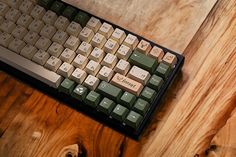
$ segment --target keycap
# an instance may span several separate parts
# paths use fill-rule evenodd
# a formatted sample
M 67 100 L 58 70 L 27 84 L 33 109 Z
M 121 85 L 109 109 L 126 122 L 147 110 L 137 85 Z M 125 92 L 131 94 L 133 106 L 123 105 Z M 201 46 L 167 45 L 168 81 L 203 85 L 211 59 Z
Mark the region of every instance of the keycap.
M 66 7 L 63 12 L 62 15 L 70 20 L 73 20 L 75 16 L 77 11 L 76 10 L 75 8 L 70 6 L 66 6 Z
M 71 94 L 75 86 L 75 82 L 67 78 L 63 80 L 58 89 L 59 91 L 67 94 Z
M 67 39 L 67 40 L 64 45 L 65 47 L 71 49 L 72 51 L 76 51 L 76 50 L 80 44 L 80 40 L 76 37 L 72 35 Z
M 59 16 L 54 24 L 55 27 L 60 30 L 65 31 L 69 24 L 70 24 L 69 20 L 65 17 L 61 16 Z
M 79 84 L 82 84 L 86 77 L 87 77 L 87 73 L 83 70 L 78 68 L 76 68 L 74 72 L 71 74 L 70 78 Z
M 84 27 L 80 33 L 79 35 L 79 39 L 86 42 L 90 42 L 92 39 L 94 35 L 94 33 L 90 28 Z
M 32 59 L 32 58 L 38 50 L 36 50 L 38 49 L 31 45 L 26 45 L 21 51 L 20 55 L 21 55 L 26 58 L 30 60 Z
M 29 14 L 32 10 L 34 6 L 33 2 L 25 0 L 26 1 L 23 1 L 19 7 L 19 10 L 24 13 L 27 14 Z
M 106 42 L 107 41 L 105 37 L 106 36 L 101 35 L 103 34 L 97 33 L 96 33 L 92 39 L 91 44 L 94 48 L 95 47 L 102 48 Z
M 112 39 L 108 39 L 104 46 L 104 48 L 103 48 L 106 53 L 108 53 L 115 54 L 115 53 L 119 47 L 119 44 L 117 43 L 118 42 Z
M 34 19 L 30 16 L 26 14 L 22 14 L 19 19 L 18 19 L 16 23 L 19 25 L 24 26 L 22 27 L 28 28 L 28 27 L 31 23 L 33 20 Z
M 115 101 L 118 101 L 120 98 L 122 94 L 122 90 L 119 88 L 107 82 L 103 81 L 99 84 L 99 85 L 97 89 L 97 92 L 104 96 L 105 96 Z
M 156 74 L 160 76 L 164 79 L 168 79 L 167 78 L 171 70 L 171 67 L 168 65 L 164 63 L 160 63 L 157 68 L 155 72 Z
M 92 47 L 91 44 L 88 43 L 83 41 L 79 47 L 76 52 L 77 54 L 81 54 L 87 57 L 91 52 L 92 51 Z
M 2 32 L 10 33 L 15 29 L 16 25 L 14 22 L 5 20 L 0 26 L 0 30 L 4 31 Z
M 154 99 L 155 98 L 157 93 L 152 89 L 148 87 L 145 87 L 142 92 L 141 91 L 140 98 L 141 98 L 149 102 L 150 103 L 152 103 Z
M 55 42 L 54 41 L 50 47 L 49 46 L 48 53 L 53 56 L 58 57 L 60 56 L 64 49 L 64 47 L 59 44 Z
M 43 17 L 42 20 L 43 21 L 47 24 L 52 25 L 54 24 L 57 19 L 57 14 L 50 10 L 48 10 Z
M 98 71 L 100 70 L 101 66 L 100 64 L 92 60 L 90 60 L 86 66 L 85 69 L 85 71 L 89 74 L 93 75 L 93 76 L 97 75 Z
M 151 76 L 150 73 L 145 70 L 142 69 L 136 66 L 133 66 L 127 75 L 127 77 L 128 77 L 141 83 L 144 85 L 146 85 L 147 82 Z
M 167 52 L 163 58 L 163 62 L 169 65 L 171 65 L 171 67 L 175 67 L 174 66 L 177 62 L 177 57 L 175 55 L 168 52 Z
M 105 66 L 103 66 L 99 72 L 98 71 L 97 77 L 102 80 L 108 82 L 109 82 L 113 75 L 113 70 L 112 69 Z
M 59 43 L 59 44 L 63 45 L 69 37 L 69 35 L 65 32 L 61 30 L 58 30 L 54 35 L 52 38 L 52 41 L 55 42 Z
M 66 30 L 66 32 L 70 35 L 78 36 L 82 29 L 82 28 L 79 23 L 77 23 L 73 21 L 69 24 L 69 25 Z
M 80 54 L 78 54 L 73 61 L 72 64 L 74 66 L 81 69 L 85 69 L 83 68 L 87 65 L 88 59 L 88 58 Z
M 56 32 L 56 28 L 53 26 L 46 24 L 42 29 L 40 32 L 40 35 L 45 37 L 49 39 L 51 39 Z
M 36 54 L 33 56 L 32 61 L 35 61 L 33 62 L 37 63 L 41 65 L 44 65 L 49 58 L 50 56 L 48 53 L 42 50 L 38 50 Z
M 42 19 L 42 18 L 46 12 L 46 10 L 42 7 L 38 5 L 36 5 L 31 12 L 31 14 L 30 14 L 33 18 L 38 20 Z
M 131 54 L 132 53 L 130 48 L 129 47 L 122 44 L 119 49 L 118 49 L 116 54 L 119 59 L 127 60 L 130 56 Z
M 30 29 L 28 30 L 38 33 L 40 33 L 43 27 L 44 27 L 44 23 L 40 20 L 36 20 L 36 19 L 32 21 L 28 28 Z
M 8 0 L 7 2 L 9 6 L 13 8 L 18 9 L 20 5 L 23 1 L 24 0 Z
M 77 54 L 73 51 L 67 48 L 62 52 L 62 53 L 60 57 L 60 59 L 64 62 L 71 63 L 75 57 L 76 55 Z
M 87 95 L 88 91 L 89 90 L 85 87 L 81 85 L 77 85 L 71 94 L 72 96 L 73 97 L 81 101 L 83 101 Z
M 98 31 L 98 33 L 102 34 L 107 40 L 109 37 L 110 37 L 114 30 L 112 26 L 113 25 L 107 24 L 109 23 L 104 22 Z
M 101 95 L 98 93 L 94 91 L 90 91 L 88 95 L 87 95 L 85 99 L 85 103 L 91 107 L 96 108 L 96 107 L 99 103 L 101 98 Z
M 104 57 L 105 54 L 103 50 L 99 48 L 95 47 L 91 53 L 90 52 L 89 59 L 92 60 L 93 60 L 100 63 Z
M 38 4 L 43 7 L 47 9 L 49 9 L 51 5 L 54 1 L 55 0 L 38 0 Z
M 105 97 L 104 99 L 103 97 L 103 99 L 99 104 L 97 107 L 97 110 L 106 114 L 107 115 L 109 115 L 112 111 L 114 109 L 115 105 L 114 101 L 111 100 Z
M 157 65 L 157 60 L 154 59 L 148 56 L 147 56 L 144 54 L 137 51 L 134 51 L 132 55 L 130 56 L 129 61 L 130 63 L 139 67 L 145 70 L 146 70 L 152 74 L 156 69 Z
M 51 44 L 52 43 L 50 39 L 49 41 L 49 39 L 42 36 L 41 36 L 35 44 L 35 47 L 39 49 L 41 49 L 45 51 L 47 51 L 47 50 Z
M 53 56 L 51 56 L 47 61 L 45 65 L 46 68 L 52 71 L 56 72 L 60 66 L 61 66 L 62 62 L 60 59 Z
M 6 47 L 8 47 L 11 41 L 13 41 L 13 39 L 14 39 L 12 35 L 4 32 L 5 33 L 0 34 L 0 45 Z
M 116 56 L 112 54 L 108 53 L 103 60 L 101 64 L 104 66 L 106 66 L 110 68 L 114 68 L 114 67 L 116 64 L 118 60 Z
M 120 100 L 121 104 L 128 108 L 131 108 L 133 105 L 136 99 L 135 95 L 132 94 L 128 92 L 123 92 L 125 93 L 121 96 Z
M 110 83 L 120 88 L 133 94 L 137 96 L 139 95 L 143 88 L 143 85 L 140 83 L 124 76 L 118 73 L 116 73 L 114 77 L 112 79 Z
M 129 70 L 131 66 L 130 66 L 129 62 L 126 61 L 122 59 L 120 60 L 119 61 L 114 69 L 114 71 L 123 75 L 126 75 Z
M 141 40 L 136 49 L 136 50 L 145 54 L 147 54 L 151 49 L 152 48 L 150 43 L 144 40 Z
M 118 28 L 117 27 L 113 33 L 112 32 L 111 39 L 112 39 L 116 41 L 120 44 L 123 42 L 126 37 L 126 35 L 124 31 Z
M 100 82 L 98 78 L 92 75 L 88 75 L 83 84 L 83 85 L 91 90 L 95 90 L 97 87 L 99 83 Z
M 148 102 L 140 98 L 138 98 L 134 105 L 132 109 L 133 110 L 140 114 L 144 116 L 148 110 L 150 105 Z
M 148 82 L 147 86 L 158 91 L 158 89 L 159 91 L 161 87 L 164 82 L 162 78 L 156 75 L 153 75 Z
M 130 111 L 128 109 L 123 106 L 119 104 L 118 104 L 111 113 L 112 118 L 113 118 L 119 121 L 123 121 L 128 113 Z
M 1 47 L 2 50 L 0 54 L 0 60 L 5 62 L 10 65 L 15 67 L 15 68 L 28 74 L 29 75 L 54 88 L 57 88 L 60 84 L 62 80 L 62 77 L 59 75 L 53 72 L 48 70 L 41 66 L 15 53 L 5 48 Z
M 125 39 L 123 43 L 125 45 L 129 47 L 133 50 L 134 50 L 134 48 L 138 45 L 139 41 L 137 37 L 131 34 L 128 34 L 128 35 Z
M 74 21 L 78 23 L 83 27 L 85 27 L 90 18 L 90 16 L 86 13 L 82 11 L 79 11 L 76 16 L 75 15 Z
M 89 29 L 93 30 L 94 33 L 98 31 L 102 24 L 101 24 L 100 20 L 94 17 L 91 17 L 87 24 L 86 23 L 86 27 L 91 28 Z
M 66 78 L 70 77 L 70 76 L 74 70 L 74 68 L 71 64 L 64 62 L 59 68 L 57 71 L 57 73 L 61 75 Z
M 153 58 L 158 60 L 158 62 L 162 62 L 161 61 L 164 55 L 164 51 L 160 48 L 156 46 L 154 46 L 150 52 L 147 54 L 152 57 L 153 57 Z
M 0 16 L 5 16 L 5 15 L 9 9 L 9 6 L 6 4 L 2 2 L 0 2 Z
M 131 111 L 128 115 L 125 120 L 125 123 L 129 126 L 135 129 L 137 129 L 141 122 L 143 118 L 141 115 L 133 111 Z
M 11 43 L 10 43 L 8 48 L 13 51 L 17 53 L 20 53 L 21 51 L 24 47 L 26 45 L 25 42 L 19 39 L 13 39 L 15 40 L 11 41 Z
M 65 6 L 62 2 L 56 1 L 55 0 L 51 6 L 50 10 L 54 11 L 57 15 L 61 15 L 65 7 Z

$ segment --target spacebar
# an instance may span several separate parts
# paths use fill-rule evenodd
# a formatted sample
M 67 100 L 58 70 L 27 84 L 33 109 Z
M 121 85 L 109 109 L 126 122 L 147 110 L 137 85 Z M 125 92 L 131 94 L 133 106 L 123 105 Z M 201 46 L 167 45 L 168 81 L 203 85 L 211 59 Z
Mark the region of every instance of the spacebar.
M 1 61 L 23 72 L 40 81 L 54 88 L 57 88 L 60 84 L 63 78 L 59 75 L 52 71 L 50 71 L 46 69 L 42 66 L 35 63 L 5 48 L 1 46 L 0 47 L 0 61 Z

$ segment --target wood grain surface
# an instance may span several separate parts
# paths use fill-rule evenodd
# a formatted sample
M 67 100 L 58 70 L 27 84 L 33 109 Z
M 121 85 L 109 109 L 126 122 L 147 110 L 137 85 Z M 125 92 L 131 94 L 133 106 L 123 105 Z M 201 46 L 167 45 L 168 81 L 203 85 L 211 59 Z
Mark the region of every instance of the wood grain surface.
M 148 1 L 134 0 L 119 0 L 115 1 L 105 0 L 81 0 L 76 3 L 79 7 L 146 37 L 171 49 L 182 52 L 186 59 L 183 70 L 169 90 L 158 111 L 149 124 L 143 136 L 139 141 L 135 141 L 74 110 L 41 92 L 34 89 L 3 72 L 0 73 L 0 157 L 57 157 L 68 156 L 109 157 L 180 157 L 214 156 L 234 157 L 236 145 L 235 141 L 236 121 L 235 117 L 236 97 L 236 4 L 236 0 L 183 0 L 179 1 L 163 0 L 152 0 Z

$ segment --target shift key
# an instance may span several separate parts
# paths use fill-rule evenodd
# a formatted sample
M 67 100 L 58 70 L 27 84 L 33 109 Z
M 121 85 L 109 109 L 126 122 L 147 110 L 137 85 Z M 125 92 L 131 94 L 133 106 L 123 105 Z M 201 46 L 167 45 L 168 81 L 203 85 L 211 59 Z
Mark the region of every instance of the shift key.
M 125 91 L 129 92 L 137 96 L 139 96 L 139 95 L 143 88 L 143 85 L 142 84 L 127 77 L 125 77 L 125 76 L 118 73 L 117 72 L 113 78 L 112 77 L 111 84 L 112 84 L 124 90 Z

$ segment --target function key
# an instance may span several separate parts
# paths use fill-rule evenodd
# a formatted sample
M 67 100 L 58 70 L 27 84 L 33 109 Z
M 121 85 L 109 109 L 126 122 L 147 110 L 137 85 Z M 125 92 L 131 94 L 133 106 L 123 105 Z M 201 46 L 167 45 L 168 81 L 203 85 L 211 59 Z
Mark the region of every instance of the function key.
M 53 3 L 50 9 L 51 10 L 57 14 L 57 15 L 61 15 L 64 9 L 65 9 L 65 6 L 62 2 L 56 1 L 54 2 Z
M 160 63 L 157 68 L 155 73 L 165 79 L 167 79 L 168 76 L 171 70 L 171 69 L 170 65 L 168 65 L 164 63 Z
M 171 65 L 171 67 L 174 67 L 177 62 L 177 57 L 175 55 L 168 52 L 167 52 L 163 58 L 163 62 L 169 65 Z
M 125 120 L 125 123 L 129 126 L 135 129 L 137 129 L 143 119 L 143 117 L 139 114 L 133 111 L 131 111 L 128 115 Z
M 143 54 L 147 54 L 151 49 L 152 48 L 150 43 L 144 40 L 141 40 L 136 49 L 140 52 L 145 53 Z
M 86 13 L 82 11 L 79 11 L 79 14 L 78 12 L 74 19 L 74 21 L 78 23 L 83 27 L 85 27 L 90 18 L 90 16 Z
M 160 48 L 156 46 L 154 46 L 150 52 L 150 53 L 147 54 L 152 57 L 153 57 L 153 58 L 158 60 L 158 62 L 162 62 L 161 61 L 164 55 L 164 51 Z
M 54 1 L 55 0 L 38 0 L 38 4 L 46 9 L 49 9 L 52 4 Z
M 77 11 L 74 7 L 68 6 L 64 9 L 64 10 L 62 14 L 64 16 L 70 20 L 72 21 L 74 18 L 77 12 Z

